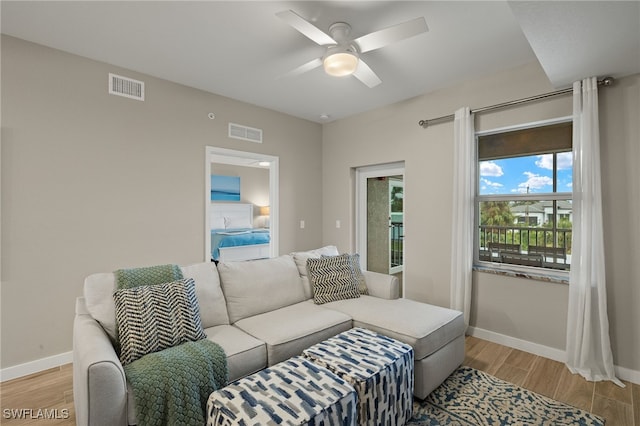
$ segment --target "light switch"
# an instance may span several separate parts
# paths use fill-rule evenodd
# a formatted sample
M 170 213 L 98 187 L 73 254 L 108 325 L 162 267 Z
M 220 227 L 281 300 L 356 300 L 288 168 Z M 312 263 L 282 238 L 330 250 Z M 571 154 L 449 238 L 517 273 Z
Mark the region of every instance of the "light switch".
M 305 222 L 304 220 L 300 220 L 300 229 L 304 229 L 305 227 Z
M 341 223 L 340 220 L 336 220 L 336 228 L 340 228 L 341 227 Z

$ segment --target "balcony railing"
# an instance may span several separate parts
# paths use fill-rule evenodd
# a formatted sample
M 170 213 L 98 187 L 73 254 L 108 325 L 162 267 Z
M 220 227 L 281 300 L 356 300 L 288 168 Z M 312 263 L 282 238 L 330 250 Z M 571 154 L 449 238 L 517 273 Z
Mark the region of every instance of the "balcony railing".
M 480 225 L 479 230 L 479 260 L 525 266 L 531 266 L 562 270 L 569 270 L 571 261 L 571 229 L 558 229 L 538 227 L 504 226 L 494 226 Z
M 404 239 L 403 222 L 391 222 L 390 229 L 390 264 L 391 268 L 401 266 L 403 265 L 403 237 Z

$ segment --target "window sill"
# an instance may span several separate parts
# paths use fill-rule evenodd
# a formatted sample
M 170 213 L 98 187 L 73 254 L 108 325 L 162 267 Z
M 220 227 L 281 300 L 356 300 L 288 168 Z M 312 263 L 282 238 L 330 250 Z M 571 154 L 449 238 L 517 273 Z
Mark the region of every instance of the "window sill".
M 569 272 L 557 271 L 542 272 L 531 268 L 520 268 L 508 267 L 500 264 L 480 263 L 474 263 L 473 267 L 473 271 L 488 273 L 505 276 L 520 278 L 531 279 L 541 281 L 563 284 L 569 284 Z

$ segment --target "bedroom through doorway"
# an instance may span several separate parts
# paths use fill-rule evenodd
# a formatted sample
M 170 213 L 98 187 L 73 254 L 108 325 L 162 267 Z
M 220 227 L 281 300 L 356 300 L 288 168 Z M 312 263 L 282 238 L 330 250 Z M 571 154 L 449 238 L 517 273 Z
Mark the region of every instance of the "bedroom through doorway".
M 205 165 L 205 242 L 204 253 L 205 261 L 229 261 L 248 260 L 278 256 L 278 157 L 262 154 L 212 147 L 207 147 Z

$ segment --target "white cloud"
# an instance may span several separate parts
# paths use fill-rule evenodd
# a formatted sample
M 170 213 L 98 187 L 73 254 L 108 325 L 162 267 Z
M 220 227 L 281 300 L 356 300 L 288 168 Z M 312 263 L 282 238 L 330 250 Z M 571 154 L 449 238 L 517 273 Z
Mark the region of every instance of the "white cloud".
M 492 161 L 484 161 L 480 163 L 480 176 L 491 176 L 496 177 L 503 176 L 504 173 L 502 167 Z
M 557 154 L 557 166 L 558 170 L 568 169 L 572 167 L 572 152 L 565 152 Z M 538 167 L 549 170 L 553 170 L 553 154 L 546 154 L 544 155 L 539 155 L 535 163 Z
M 553 182 L 552 178 L 547 176 L 541 176 L 537 174 L 528 171 L 523 173 L 527 177 L 527 181 L 523 182 L 518 185 L 517 192 L 526 193 L 528 188 L 530 192 L 543 188 L 546 186 L 552 186 Z
M 557 154 L 557 164 L 558 170 L 567 169 L 571 168 L 572 164 L 573 156 L 571 152 L 567 152 L 565 153 L 561 153 Z
M 538 159 L 535 163 L 538 167 L 549 170 L 553 170 L 553 155 L 551 154 L 546 154 L 544 155 L 540 155 L 539 154 Z
M 503 184 L 496 182 L 491 181 L 487 179 L 482 178 L 481 181 L 487 186 L 496 188 L 499 187 L 503 187 Z
M 504 185 L 500 183 L 491 181 L 485 178 L 481 178 L 480 180 L 481 186 L 480 190 L 484 193 L 495 194 L 500 193 L 499 187 L 500 188 L 504 186 Z

